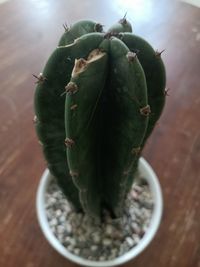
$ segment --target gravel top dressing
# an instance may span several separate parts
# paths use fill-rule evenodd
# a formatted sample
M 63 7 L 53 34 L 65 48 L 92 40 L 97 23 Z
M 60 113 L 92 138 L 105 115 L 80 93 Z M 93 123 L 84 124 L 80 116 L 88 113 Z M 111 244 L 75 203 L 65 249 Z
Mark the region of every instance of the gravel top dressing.
M 111 260 L 122 255 L 138 244 L 148 228 L 151 218 L 154 204 L 153 203 L 153 196 L 152 196 L 148 185 L 143 178 L 139 177 L 134 183 L 131 190 L 126 199 L 124 207 L 123 216 L 119 219 L 112 219 L 109 214 L 105 214 L 105 219 L 103 223 L 89 217 L 81 213 L 74 213 L 65 197 L 54 180 L 50 184 L 46 196 L 46 212 L 49 224 L 53 233 L 62 244 L 72 253 L 86 259 L 96 261 L 102 261 Z

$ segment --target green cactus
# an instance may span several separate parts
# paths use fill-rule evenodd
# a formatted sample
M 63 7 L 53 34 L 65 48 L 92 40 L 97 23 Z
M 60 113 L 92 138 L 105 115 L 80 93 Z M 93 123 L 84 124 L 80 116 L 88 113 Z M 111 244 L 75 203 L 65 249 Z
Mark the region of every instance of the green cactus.
M 35 95 L 35 116 L 36 131 L 44 153 L 50 171 L 56 178 L 67 198 L 77 210 L 82 210 L 94 217 L 100 217 L 104 209 L 108 210 L 114 218 L 121 216 L 125 198 L 132 185 L 137 169 L 138 161 L 142 150 L 146 142 L 162 112 L 165 101 L 165 69 L 161 57 L 161 53 L 156 52 L 146 41 L 132 33 L 132 27 L 125 17 L 106 32 L 102 32 L 102 25 L 91 21 L 80 21 L 69 28 L 65 27 L 65 32 L 60 39 L 58 48 L 53 52 L 44 69 L 43 74 L 39 74 Z

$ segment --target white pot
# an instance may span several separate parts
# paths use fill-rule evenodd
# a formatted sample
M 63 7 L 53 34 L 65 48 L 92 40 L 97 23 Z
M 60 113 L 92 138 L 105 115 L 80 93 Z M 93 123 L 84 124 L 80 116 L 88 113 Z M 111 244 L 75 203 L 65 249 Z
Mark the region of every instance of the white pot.
M 162 194 L 159 182 L 157 177 L 151 167 L 144 158 L 140 158 L 139 165 L 139 171 L 146 180 L 149 185 L 153 195 L 154 201 L 154 207 L 152 216 L 149 227 L 145 234 L 137 245 L 130 250 L 125 254 L 112 260 L 98 262 L 84 259 L 69 252 L 57 239 L 52 232 L 49 226 L 45 210 L 45 193 L 52 178 L 52 177 L 47 169 L 44 172 L 41 178 L 37 192 L 36 205 L 38 220 L 43 233 L 48 241 L 55 250 L 63 256 L 71 261 L 84 266 L 106 267 L 110 266 L 114 266 L 122 264 L 134 258 L 144 250 L 149 244 L 154 237 L 158 229 L 161 219 L 163 208 L 163 203 Z

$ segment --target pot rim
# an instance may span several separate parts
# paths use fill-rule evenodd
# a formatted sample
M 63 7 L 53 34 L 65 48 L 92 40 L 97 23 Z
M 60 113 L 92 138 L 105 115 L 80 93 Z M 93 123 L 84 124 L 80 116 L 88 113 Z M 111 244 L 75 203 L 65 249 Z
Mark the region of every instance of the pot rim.
M 48 186 L 52 178 L 52 177 L 48 169 L 45 170 L 41 177 L 38 188 L 36 198 L 36 210 L 38 221 L 43 233 L 47 240 L 54 249 L 60 254 L 69 260 L 75 263 L 86 266 L 104 267 L 115 266 L 120 265 L 134 258 L 144 250 L 150 243 L 154 237 L 157 231 L 160 224 L 161 219 L 163 210 L 163 202 L 162 193 L 159 181 L 157 176 L 150 165 L 148 163 L 142 156 L 139 161 L 139 171 L 145 179 L 149 185 L 153 195 L 154 201 L 154 206 L 152 216 L 149 227 L 144 235 L 138 244 L 134 247 L 124 254 L 112 260 L 102 261 L 94 261 L 85 259 L 79 256 L 73 254 L 66 249 L 58 240 L 54 235 L 51 230 L 48 222 L 45 210 L 45 193 Z

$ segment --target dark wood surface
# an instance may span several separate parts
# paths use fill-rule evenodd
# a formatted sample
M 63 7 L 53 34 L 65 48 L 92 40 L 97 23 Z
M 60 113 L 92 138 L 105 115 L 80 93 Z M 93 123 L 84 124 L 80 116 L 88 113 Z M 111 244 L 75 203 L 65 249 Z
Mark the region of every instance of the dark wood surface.
M 32 120 L 34 113 L 33 109 L 34 81 L 32 73 L 38 74 L 42 69 L 50 53 L 54 49 L 63 30 L 61 25 L 65 22 L 69 24 L 81 19 L 92 19 L 109 26 L 120 18 L 128 11 L 128 17 L 133 24 L 134 32 L 141 35 L 152 43 L 156 50 L 166 49 L 163 58 L 166 64 L 168 85 L 170 89 L 164 113 L 145 149 L 144 156 L 154 168 L 160 179 L 164 195 L 164 213 L 162 223 L 157 235 L 145 252 L 124 266 L 145 267 L 200 267 L 200 9 L 186 4 L 161 1 L 125 1 L 120 0 L 114 1 L 101 0 L 87 1 L 19 0 L 12 0 L 0 5 L 0 156 L 0 267 L 7 267 L 50 267 L 77 266 L 65 259 L 52 249 L 43 236 L 37 222 L 35 208 L 35 196 L 40 177 L 45 167 L 45 163 L 35 134 Z

